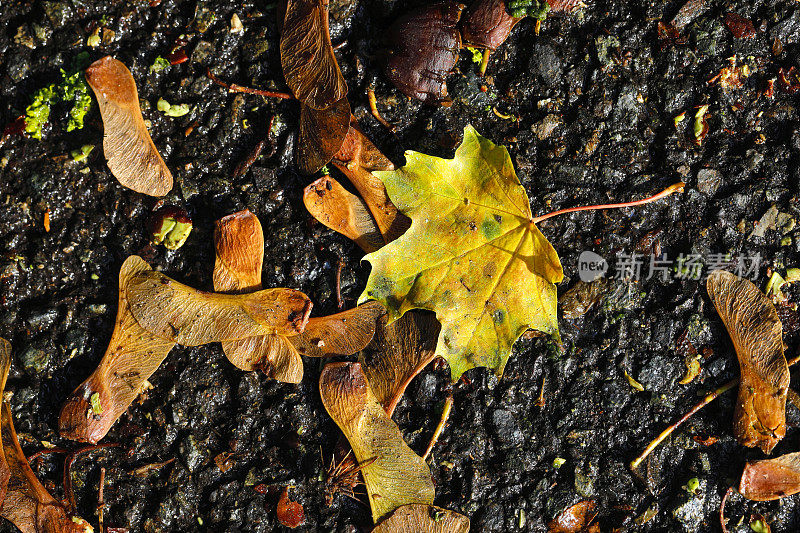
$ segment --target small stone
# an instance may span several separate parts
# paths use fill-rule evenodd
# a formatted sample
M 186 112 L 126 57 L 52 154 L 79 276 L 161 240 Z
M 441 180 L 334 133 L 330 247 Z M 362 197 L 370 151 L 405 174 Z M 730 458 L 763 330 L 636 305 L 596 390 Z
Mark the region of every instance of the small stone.
M 517 445 L 522 442 L 523 436 L 518 424 L 511 412 L 505 409 L 497 409 L 492 412 L 490 420 L 493 432 L 498 440 L 505 445 Z
M 561 118 L 554 114 L 549 114 L 530 128 L 535 135 L 536 135 L 539 140 L 544 140 L 551 136 L 554 131 L 561 123 Z
M 717 170 L 713 169 L 706 169 L 704 168 L 699 171 L 697 175 L 697 189 L 701 192 L 709 196 L 714 195 L 720 186 L 721 185 L 722 177 L 721 173 Z
M 46 350 L 34 346 L 30 346 L 24 350 L 20 356 L 21 361 L 26 371 L 36 374 L 43 372 L 48 364 L 50 356 Z

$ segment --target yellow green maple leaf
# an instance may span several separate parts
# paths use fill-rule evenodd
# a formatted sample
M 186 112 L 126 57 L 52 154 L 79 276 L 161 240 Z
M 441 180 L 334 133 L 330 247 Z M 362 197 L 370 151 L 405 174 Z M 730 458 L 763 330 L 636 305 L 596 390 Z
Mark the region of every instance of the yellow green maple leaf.
M 559 339 L 556 311 L 557 295 L 555 284 L 563 280 L 563 271 L 555 250 L 534 224 L 528 197 L 515 172 L 507 149 L 480 136 L 472 126 L 466 126 L 462 144 L 457 148 L 454 159 L 444 159 L 412 151 L 406 151 L 407 165 L 397 170 L 373 172 L 383 181 L 391 200 L 401 212 L 412 219 L 411 227 L 399 238 L 365 257 L 372 269 L 361 300 L 376 299 L 386 307 L 391 320 L 399 319 L 407 310 L 418 308 L 434 311 L 442 326 L 435 353 L 449 361 L 453 381 L 471 367 L 488 367 L 501 375 L 517 338 L 529 328 L 541 331 Z

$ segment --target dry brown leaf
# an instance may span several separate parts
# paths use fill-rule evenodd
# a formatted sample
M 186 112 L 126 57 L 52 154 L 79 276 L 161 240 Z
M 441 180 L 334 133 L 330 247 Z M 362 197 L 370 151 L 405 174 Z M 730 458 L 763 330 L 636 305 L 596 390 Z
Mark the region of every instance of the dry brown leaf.
M 779 499 L 800 492 L 800 452 L 795 452 L 772 459 L 768 459 L 746 464 L 740 481 L 739 492 L 748 499 L 756 501 L 767 501 Z
M 600 533 L 599 527 L 596 523 L 592 523 L 597 513 L 595 511 L 596 504 L 593 501 L 585 500 L 575 504 L 561 512 L 555 519 L 548 523 L 548 533 Z
M 785 434 L 785 406 L 790 376 L 783 350 L 782 326 L 772 302 L 751 282 L 724 271 L 717 270 L 708 275 L 707 290 L 732 339 L 740 366 L 740 383 L 734 418 L 734 433 L 740 444 L 751 447 L 759 446 L 765 453 L 769 453 Z
M 92 533 L 92 528 L 84 519 L 68 517 L 65 507 L 51 496 L 42 485 L 32 470 L 19 444 L 13 423 L 11 410 L 8 402 L 2 402 L 2 410 L 0 416 L 0 435 L 2 442 L 0 468 L 0 478 L 3 482 L 2 499 L 0 503 L 0 515 L 13 523 L 23 533 Z M 2 398 L 11 362 L 11 349 L 7 341 L 0 339 L 0 398 Z
M 95 444 L 105 436 L 112 426 L 141 392 L 146 381 L 156 370 L 174 346 L 174 342 L 159 337 L 142 328 L 131 313 L 127 296 L 127 288 L 133 276 L 151 270 L 149 265 L 138 256 L 129 256 L 120 268 L 118 306 L 114 330 L 106 351 L 98 367 L 72 394 L 62 408 L 59 420 L 60 434 L 66 438 Z
M 351 446 L 358 464 L 373 459 L 375 460 L 362 469 L 373 518 L 375 522 L 399 507 L 414 503 L 429 505 L 433 503 L 434 489 L 429 468 L 422 458 L 414 453 L 404 441 L 398 427 L 387 414 L 371 390 L 359 363 L 334 363 L 326 365 L 320 377 L 320 390 L 322 401 L 327 411 L 341 429 Z
M 350 355 L 364 348 L 372 339 L 377 318 L 385 312 L 377 302 L 370 302 L 354 309 L 330 316 L 310 318 L 302 334 L 289 336 L 279 335 L 265 335 L 221 343 L 226 356 L 234 365 L 243 370 L 261 370 L 279 381 L 290 383 L 299 383 L 304 375 L 301 354 L 316 357 Z M 263 235 L 260 223 L 255 215 L 245 210 L 230 215 L 218 221 L 215 233 L 216 262 L 214 273 L 214 288 L 219 292 L 237 291 L 241 292 L 256 291 L 261 288 L 261 270 L 263 259 Z
M 262 227 L 258 218 L 246 209 L 224 217 L 216 222 L 214 241 L 216 252 L 216 258 L 213 276 L 213 282 L 215 290 L 220 292 L 241 293 L 253 292 L 261 289 L 261 284 L 264 247 L 264 240 Z
M 296 161 L 299 168 L 304 174 L 311 174 L 316 172 L 326 165 L 339 150 L 347 134 L 351 110 L 347 98 L 342 98 L 325 109 L 316 109 L 301 102 L 301 113 L 299 127 Z
M 385 316 L 385 310 L 379 302 L 369 301 L 355 308 L 328 316 L 311 318 L 303 333 L 299 335 L 288 337 L 289 342 L 303 355 L 311 357 L 330 357 L 351 355 L 365 348 L 373 339 L 378 321 Z
M 231 295 L 200 291 L 180 283 L 159 272 L 150 270 L 135 274 L 129 283 L 127 293 L 133 315 L 142 327 L 158 336 L 186 346 L 195 346 L 212 342 L 236 340 L 270 334 L 294 335 L 302 332 L 308 320 L 312 304 L 306 295 L 297 290 L 280 288 L 263 290 L 247 294 Z
M 410 225 L 410 219 L 398 212 L 396 207 L 389 199 L 383 182 L 371 171 L 394 171 L 395 167 L 360 130 L 355 117 L 351 117 L 349 130 L 339 150 L 333 157 L 332 163 L 353 183 L 370 212 L 383 238 L 383 244 L 388 243 L 400 236 Z
M 216 259 L 213 277 L 214 289 L 219 292 L 246 293 L 261 290 L 262 285 L 261 281 L 264 247 L 263 231 L 260 222 L 256 216 L 247 209 L 224 217 L 217 221 L 214 238 L 216 253 Z M 232 364 L 245 371 L 260 370 L 278 381 L 289 383 L 300 383 L 303 375 L 303 364 L 300 356 L 286 337 L 279 335 L 264 335 L 232 341 L 222 342 L 223 352 Z
M 388 415 L 392 415 L 395 408 L 411 380 L 434 358 L 436 345 L 441 326 L 433 313 L 417 310 L 413 310 L 406 313 L 399 319 L 387 325 L 388 319 L 387 315 L 381 318 L 373 341 L 359 358 L 370 386 L 377 399 L 384 407 Z
M 348 89 L 334 54 L 329 34 L 327 0 L 287 0 L 280 42 L 280 56 L 285 79 L 297 99 L 302 103 L 316 109 L 324 109 L 345 98 Z
M 470 522 L 467 517 L 452 511 L 433 506 L 416 504 L 411 504 L 400 507 L 373 529 L 371 533 L 468 533 L 470 528 Z
M 109 55 L 89 65 L 85 72 L 87 82 L 94 92 L 98 102 L 104 126 L 103 148 L 110 171 L 122 185 L 137 192 L 153 196 L 164 196 L 172 189 L 173 181 L 172 175 L 161 157 L 148 132 L 141 113 L 138 94 L 133 76 L 124 64 Z
M 371 252 L 383 246 L 384 242 L 379 229 L 366 204 L 362 199 L 346 190 L 338 181 L 326 175 L 313 182 L 305 188 L 303 198 L 305 206 L 312 216 L 326 226 L 338 232 L 352 240 L 366 252 Z

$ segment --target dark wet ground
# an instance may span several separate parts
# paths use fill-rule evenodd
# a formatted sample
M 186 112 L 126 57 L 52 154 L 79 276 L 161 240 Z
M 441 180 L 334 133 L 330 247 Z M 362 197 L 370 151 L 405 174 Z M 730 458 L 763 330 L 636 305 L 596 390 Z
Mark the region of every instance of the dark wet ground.
M 350 87 L 349 99 L 365 132 L 399 164 L 405 148 L 450 157 L 467 122 L 493 141 L 507 145 L 537 214 L 568 206 L 641 198 L 681 179 L 688 183 L 685 194 L 643 208 L 563 216 L 540 225 L 559 253 L 567 275 L 561 293 L 576 283 L 579 252 L 594 249 L 614 266 L 621 254 L 650 253 L 656 245 L 671 259 L 690 254 L 762 255 L 756 282 L 763 287 L 769 270 L 800 265 L 800 233 L 796 232 L 799 141 L 797 99 L 776 84 L 772 99 L 762 94 L 779 69 L 796 65 L 800 44 L 800 3 L 695 0 L 696 9 L 683 13 L 680 41 L 658 39 L 657 20 L 671 21 L 684 2 L 595 2 L 574 14 L 548 19 L 537 38 L 530 20 L 523 21 L 489 64 L 488 92 L 465 52 L 449 85 L 454 104 L 450 109 L 422 107 L 390 87 L 378 67 L 383 30 L 415 1 L 363 0 L 333 3 L 332 37 Z M 246 206 L 261 218 L 266 238 L 264 286 L 296 287 L 311 296 L 319 315 L 334 311 L 336 261 L 344 260 L 342 286 L 349 306 L 363 288 L 368 272 L 355 245 L 313 221 L 301 203 L 302 188 L 314 178 L 298 175 L 292 163 L 293 134 L 299 114 L 295 103 L 227 93 L 204 77 L 208 66 L 221 78 L 245 85 L 283 89 L 273 3 L 177 2 L 3 2 L 0 8 L 0 120 L 4 125 L 22 114 L 35 90 L 54 81 L 82 50 L 95 59 L 111 53 L 132 69 L 153 138 L 177 180 L 168 201 L 186 206 L 196 225 L 186 245 L 175 253 L 149 246 L 144 227 L 155 200 L 121 188 L 106 168 L 101 149 L 101 121 L 95 104 L 82 131 L 64 132 L 65 109 L 56 107 L 43 141 L 12 137 L 0 149 L 0 334 L 13 342 L 15 356 L 9 386 L 17 428 L 26 454 L 43 448 L 41 441 L 67 446 L 56 434 L 59 405 L 100 360 L 114 324 L 118 269 L 125 257 L 136 252 L 168 274 L 197 288 L 211 289 L 213 220 Z M 651 439 L 709 391 L 737 374 L 733 350 L 700 281 L 679 278 L 670 270 L 669 280 L 613 281 L 596 307 L 581 318 L 560 321 L 565 350 L 560 353 L 542 339 L 520 340 L 500 382 L 481 368 L 466 374 L 472 383 L 458 387 L 452 416 L 431 462 L 437 489 L 436 504 L 469 515 L 475 532 L 544 531 L 546 522 L 569 504 L 588 498 L 597 501 L 603 531 L 719 531 L 718 507 L 725 490 L 737 480 L 745 460 L 763 455 L 735 444 L 731 430 L 734 397 L 730 392 L 698 414 L 650 457 L 636 477 L 626 466 Z M 307 531 L 368 531 L 369 509 L 342 496 L 325 508 L 322 481 L 338 431 L 319 401 L 319 361 L 306 359 L 306 379 L 298 386 L 275 383 L 260 374 L 239 372 L 214 346 L 175 349 L 151 381 L 155 387 L 121 419 L 105 439 L 121 447 L 92 453 L 77 463 L 74 476 L 81 514 L 93 521 L 100 466 L 107 467 L 105 524 L 137 531 L 280 531 L 274 512 L 279 488 L 289 484 L 307 512 Z M 424 450 L 445 395 L 446 371 L 430 369 L 414 380 L 394 416 L 413 450 Z M 726 509 L 731 531 L 747 531 L 751 513 L 762 512 L 776 533 L 800 530 L 798 498 L 754 505 L 733 494 Z M 274 155 L 262 156 L 246 176 L 231 180 L 233 168 L 265 134 L 270 115 L 280 117 L 273 133 Z M 734 54 L 752 71 L 743 88 L 726 91 L 708 83 Z M 675 341 L 687 330 L 687 337 L 703 354 L 701 374 L 689 385 L 677 384 L 686 369 Z M 724 14 L 731 11 L 755 21 L 756 36 L 738 39 L 725 27 Z M 373 85 L 386 118 L 397 126 L 396 138 L 369 116 L 365 90 Z M 709 131 L 700 148 L 691 141 L 695 107 L 709 103 Z M 797 451 L 800 412 L 789 406 L 787 435 L 774 453 Z M 181 41 L 191 60 L 158 72 L 149 67 Z M 60 495 L 61 460 L 45 458 L 37 470 Z M 168 118 L 154 108 L 159 97 L 193 108 L 184 118 Z M 764 232 L 750 233 L 773 203 L 782 215 Z M 84 45 L 98 24 L 112 31 L 96 50 Z M 73 162 L 68 153 L 85 144 L 98 145 L 86 162 Z M 213 458 L 230 451 L 233 468 L 222 473 Z M 137 476 L 135 469 L 173 458 L 173 463 Z M 241 17 L 245 33 L 229 33 L 232 13 Z M 697 496 L 681 488 L 693 477 L 701 483 Z M 798 338 L 790 331 L 787 355 L 794 356 Z M 639 393 L 628 384 L 626 372 L 645 387 Z M 42 218 L 49 209 L 52 230 L 45 232 Z M 687 118 L 676 128 L 672 119 L 685 110 Z M 543 378 L 545 406 L 536 406 Z M 253 489 L 258 483 L 273 489 L 264 495 Z

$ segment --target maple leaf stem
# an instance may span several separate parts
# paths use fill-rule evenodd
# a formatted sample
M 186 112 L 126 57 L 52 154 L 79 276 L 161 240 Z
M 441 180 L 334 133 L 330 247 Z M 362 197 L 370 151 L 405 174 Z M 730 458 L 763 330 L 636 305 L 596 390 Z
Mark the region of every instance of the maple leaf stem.
M 242 86 L 235 84 L 229 84 L 220 80 L 207 68 L 207 76 L 212 82 L 225 88 L 230 92 L 237 92 L 250 94 L 254 94 L 262 96 L 283 99 L 296 99 L 292 94 L 280 92 L 257 89 Z
M 422 457 L 423 461 L 427 460 L 444 428 L 451 411 L 454 400 L 452 390 L 444 404 L 440 420 L 432 436 L 427 448 Z
M 740 378 L 735 378 L 708 394 L 698 403 L 677 421 L 669 426 L 652 441 L 639 456 L 630 463 L 630 469 L 635 470 L 644 459 L 665 439 L 694 414 L 721 395 L 735 387 L 740 382 Z M 788 367 L 792 366 L 800 361 L 800 356 L 796 356 L 787 362 Z
M 639 200 L 629 202 L 576 207 L 558 210 L 538 217 L 534 217 L 531 221 L 535 224 L 555 216 L 579 211 L 596 210 L 610 209 L 631 207 L 646 204 L 660 199 L 670 195 L 676 192 L 682 192 L 685 186 L 685 182 L 678 182 L 668 187 L 657 194 L 650 197 Z

